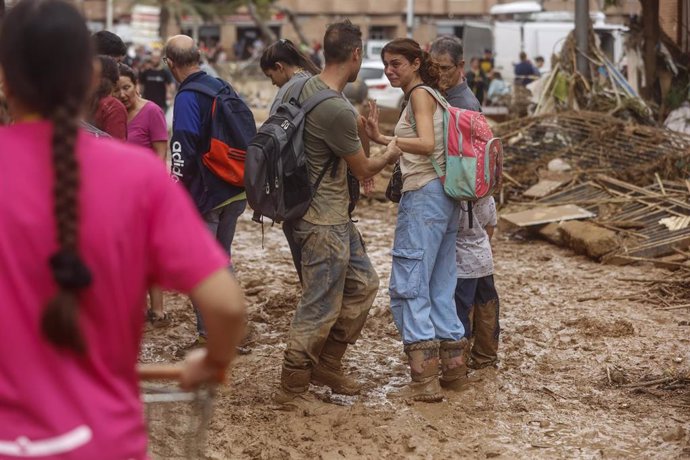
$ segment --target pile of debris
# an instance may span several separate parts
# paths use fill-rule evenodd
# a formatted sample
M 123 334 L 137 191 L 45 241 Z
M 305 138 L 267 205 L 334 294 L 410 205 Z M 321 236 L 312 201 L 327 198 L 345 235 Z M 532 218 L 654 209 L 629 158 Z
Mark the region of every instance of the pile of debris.
M 572 180 L 576 182 L 597 173 L 605 173 L 637 185 L 645 185 L 656 171 L 662 178 L 671 179 L 690 177 L 690 136 L 666 129 L 629 123 L 615 117 L 600 113 L 571 111 L 514 120 L 494 126 L 493 133 L 503 139 L 506 176 L 506 186 L 520 193 L 540 179 L 540 171 L 544 171 L 548 163 L 554 159 L 559 158 L 569 165 Z
M 556 244 L 567 246 L 594 259 L 610 264 L 623 265 L 638 262 L 650 262 L 656 266 L 680 271 L 681 280 L 690 281 L 690 181 L 677 182 L 663 180 L 657 175 L 654 183 L 645 187 L 640 187 L 599 173 L 586 182 L 571 185 L 565 189 L 547 196 L 534 202 L 523 210 L 502 215 L 502 220 L 511 225 L 529 229 L 540 236 Z M 686 294 L 690 297 L 690 289 Z
M 584 110 L 604 113 L 618 118 L 635 121 L 640 124 L 655 125 L 652 109 L 639 96 L 616 67 L 596 44 L 595 34 L 590 27 L 589 49 L 583 53 L 589 64 L 589 76 L 581 75 L 575 67 L 578 52 L 573 31 L 569 34 L 559 55 L 553 58 L 557 61 L 552 64 L 552 69 L 547 78 L 539 80 L 529 87 L 533 93 L 536 104 L 533 115 L 572 110 Z

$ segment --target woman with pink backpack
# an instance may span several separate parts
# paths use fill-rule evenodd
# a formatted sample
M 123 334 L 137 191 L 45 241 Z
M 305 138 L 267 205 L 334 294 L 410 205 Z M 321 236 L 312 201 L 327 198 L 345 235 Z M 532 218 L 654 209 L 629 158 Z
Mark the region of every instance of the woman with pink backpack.
M 454 290 L 456 281 L 455 243 L 459 220 L 459 203 L 448 196 L 434 164 L 445 170 L 446 142 L 444 130 L 445 102 L 437 91 L 440 74 L 438 66 L 415 40 L 401 38 L 389 42 L 382 50 L 385 73 L 392 86 L 404 89 L 406 104 L 395 128 L 398 144 L 403 152 L 400 162 L 402 174 L 402 197 L 399 204 L 394 244 L 390 286 L 391 308 L 396 326 L 400 332 L 409 363 L 412 380 L 406 388 L 392 396 L 434 403 L 443 399 L 441 388 L 461 389 L 466 379 L 464 356 L 465 343 L 463 326 L 458 318 L 454 301 Z M 370 139 L 380 144 L 387 144 L 393 137 L 381 135 L 378 127 L 378 108 L 371 102 L 367 128 Z M 439 360 L 442 373 L 439 380 Z

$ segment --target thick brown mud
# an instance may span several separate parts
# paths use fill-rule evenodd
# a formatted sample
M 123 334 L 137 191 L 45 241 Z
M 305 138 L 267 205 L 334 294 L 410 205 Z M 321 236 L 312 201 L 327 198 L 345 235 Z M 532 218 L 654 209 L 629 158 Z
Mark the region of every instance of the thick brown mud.
M 664 278 L 669 272 L 646 266 L 617 267 L 602 265 L 547 243 L 497 233 L 494 243 L 497 288 L 501 297 L 501 323 L 500 366 L 496 373 L 484 373 L 480 380 L 463 393 L 446 393 L 446 401 L 437 404 L 407 403 L 387 399 L 386 393 L 407 379 L 400 341 L 388 310 L 387 286 L 396 209 L 389 203 L 363 203 L 355 215 L 382 283 L 361 340 L 347 352 L 344 366 L 367 385 L 363 394 L 354 398 L 331 395 L 329 390 L 312 386 L 311 390 L 323 402 L 317 410 L 302 415 L 275 410 L 271 397 L 278 384 L 284 341 L 301 290 L 280 227 L 265 225 L 262 248 L 262 229 L 245 214 L 238 225 L 233 251 L 237 275 L 247 295 L 251 330 L 247 345 L 252 351 L 237 358 L 229 384 L 217 392 L 213 417 L 206 432 L 205 459 L 471 458 L 690 458 L 690 385 L 686 381 L 633 388 L 621 386 L 656 379 L 688 374 L 690 358 L 690 310 L 659 311 L 647 302 L 649 284 L 626 281 L 621 278 Z M 186 459 L 186 446 L 197 437 L 189 416 L 199 412 L 187 403 L 154 404 L 149 414 L 153 458 Z M 167 294 L 166 307 L 173 317 L 172 327 L 147 331 L 142 351 L 143 362 L 178 362 L 181 349 L 195 339 L 192 307 L 183 295 Z

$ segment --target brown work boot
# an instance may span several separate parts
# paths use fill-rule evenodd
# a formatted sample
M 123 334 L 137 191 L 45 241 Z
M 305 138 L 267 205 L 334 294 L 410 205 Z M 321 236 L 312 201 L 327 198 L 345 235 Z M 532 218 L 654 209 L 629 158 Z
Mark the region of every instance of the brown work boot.
M 411 382 L 403 389 L 395 392 L 389 393 L 389 397 L 425 402 L 437 402 L 442 401 L 443 397 L 439 381 L 439 341 L 425 341 L 405 345 L 405 353 L 407 354 L 410 368 Z
M 442 373 L 440 380 L 440 385 L 445 389 L 460 391 L 466 389 L 469 382 L 467 375 L 468 371 L 466 360 L 466 350 L 468 347 L 468 340 L 464 338 L 458 341 L 441 341 L 439 354 L 440 354 Z
M 361 389 L 361 384 L 351 377 L 344 374 L 341 365 L 342 358 L 347 348 L 348 344 L 343 342 L 338 342 L 328 338 L 320 354 L 319 363 L 312 369 L 311 379 L 311 383 L 317 385 L 330 387 L 333 393 L 348 395 L 356 395 L 360 393 Z
M 274 397 L 274 401 L 284 409 L 289 410 L 296 410 L 303 401 L 308 393 L 309 383 L 311 376 L 311 369 L 302 370 L 304 369 L 296 370 L 288 369 L 283 366 L 281 373 L 281 380 L 279 389 Z

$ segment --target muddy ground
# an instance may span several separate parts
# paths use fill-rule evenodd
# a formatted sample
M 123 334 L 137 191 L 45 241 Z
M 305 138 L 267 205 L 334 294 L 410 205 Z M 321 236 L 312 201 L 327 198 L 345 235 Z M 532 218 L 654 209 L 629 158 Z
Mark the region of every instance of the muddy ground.
M 323 402 L 321 409 L 305 415 L 274 410 L 271 397 L 278 384 L 285 335 L 301 291 L 279 226 L 265 226 L 263 249 L 261 228 L 245 213 L 238 225 L 233 251 L 237 275 L 247 294 L 252 331 L 249 341 L 250 353 L 237 358 L 229 385 L 218 391 L 202 458 L 219 459 L 464 458 L 690 458 L 690 385 L 687 381 L 631 388 L 622 385 L 687 374 L 690 367 L 690 309 L 659 311 L 645 302 L 649 284 L 624 279 L 662 279 L 670 273 L 648 266 L 613 267 L 601 265 L 550 244 L 500 232 L 495 237 L 496 282 L 501 298 L 501 325 L 500 366 L 495 376 L 488 375 L 463 393 L 446 393 L 445 401 L 437 404 L 407 403 L 387 400 L 386 393 L 407 379 L 402 348 L 388 309 L 387 287 L 395 212 L 392 203 L 361 203 L 356 217 L 382 285 L 360 341 L 346 354 L 346 367 L 366 384 L 367 390 L 359 397 L 331 396 L 328 389 L 310 387 Z M 185 458 L 197 430 L 190 427 L 189 414 L 199 414 L 188 403 L 154 404 L 150 413 L 152 458 Z M 141 360 L 177 362 L 180 349 L 195 338 L 192 308 L 184 296 L 169 293 L 165 303 L 174 320 L 172 327 L 147 331 Z

